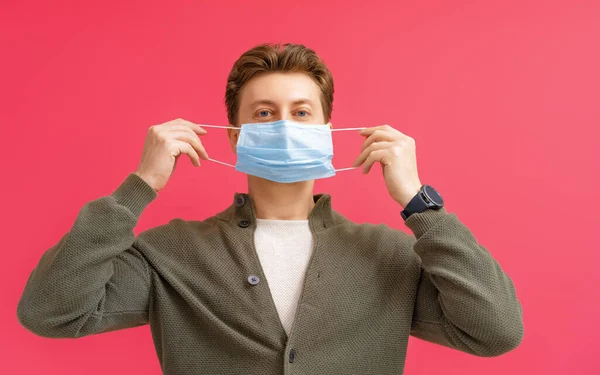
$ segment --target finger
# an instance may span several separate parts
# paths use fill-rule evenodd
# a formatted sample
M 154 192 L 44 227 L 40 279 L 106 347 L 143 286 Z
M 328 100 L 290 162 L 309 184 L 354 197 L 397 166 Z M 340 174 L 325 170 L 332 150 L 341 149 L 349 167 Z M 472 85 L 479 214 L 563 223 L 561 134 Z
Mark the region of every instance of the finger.
M 188 143 L 183 141 L 177 140 L 171 140 L 171 151 L 173 156 L 177 156 L 183 153 L 189 156 L 192 162 L 196 167 L 200 166 L 200 161 L 198 155 L 192 146 Z
M 370 135 L 377 130 L 382 131 L 388 132 L 395 133 L 401 136 L 405 136 L 407 137 L 408 136 L 397 129 L 391 126 L 386 124 L 387 125 L 383 125 L 374 127 L 366 128 L 360 131 L 359 134 L 363 135 L 364 136 L 368 136 Z
M 198 124 L 185 120 L 181 119 L 176 119 L 165 124 L 168 128 L 175 129 L 179 129 L 183 127 L 186 128 L 190 129 L 196 133 L 203 135 L 207 133 L 207 130 L 203 128 Z
M 199 134 L 194 132 L 192 128 L 179 124 L 169 124 L 164 126 L 158 126 L 156 131 L 159 136 L 166 139 L 171 139 L 175 137 L 174 134 L 181 133 L 186 133 L 196 137 L 203 134 Z
M 197 137 L 194 141 L 194 142 L 191 143 L 195 150 L 202 159 L 207 160 L 209 159 L 207 152 L 204 147 L 200 140 Z
M 186 131 L 179 131 L 171 133 L 171 138 L 176 139 L 190 143 L 196 152 L 202 159 L 206 160 L 208 159 L 208 155 L 198 136 L 195 133 Z
M 389 141 L 389 142 L 397 140 L 397 136 L 394 135 L 394 134 L 387 131 L 381 130 L 375 130 L 369 135 L 365 141 L 362 146 L 363 151 L 375 142 Z
M 167 124 L 163 127 L 159 128 L 159 132 L 163 132 L 168 134 L 174 131 L 178 131 L 189 132 L 189 134 L 194 135 L 201 136 L 206 134 L 207 132 L 206 130 L 198 126 L 196 127 L 183 124 L 178 124 L 172 123 L 174 124 Z
M 364 129 L 360 131 L 360 134 L 368 136 L 369 135 L 378 130 L 389 131 L 396 130 L 396 129 L 386 124 L 387 125 L 382 125 L 373 127 L 369 127 Z
M 168 122 L 169 123 L 187 124 L 194 124 L 193 122 L 180 118 L 178 118 Z
M 381 142 L 375 142 L 365 149 L 362 152 L 352 165 L 353 167 L 357 167 L 361 165 L 367 158 L 370 154 L 371 152 L 382 149 L 387 148 L 388 148 L 394 143 L 392 142 L 383 141 Z
M 370 153 L 365 162 L 362 170 L 365 174 L 370 172 L 372 165 L 376 162 L 380 162 L 383 158 L 384 157 L 387 150 L 386 149 L 382 149 Z

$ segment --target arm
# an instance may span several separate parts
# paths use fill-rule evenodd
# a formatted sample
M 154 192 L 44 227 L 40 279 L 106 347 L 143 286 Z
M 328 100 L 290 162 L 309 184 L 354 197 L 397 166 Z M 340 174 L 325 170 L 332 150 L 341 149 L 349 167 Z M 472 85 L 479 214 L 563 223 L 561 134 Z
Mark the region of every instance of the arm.
M 431 209 L 411 215 L 405 223 L 414 233 L 416 240 L 413 248 L 421 260 L 421 272 L 413 318 L 411 334 L 421 339 L 457 349 L 478 356 L 496 356 L 507 352 L 519 346 L 523 336 L 522 308 L 518 300 L 511 280 L 483 246 L 479 244 L 468 228 L 460 222 L 456 215 L 448 212 L 443 208 L 437 211 Z
M 87 203 L 80 211 L 70 231 L 63 236 L 58 243 L 44 253 L 39 263 L 30 274 L 17 307 L 17 316 L 23 327 L 40 336 L 54 338 L 77 337 L 142 325 L 148 323 L 148 304 L 151 287 L 148 264 L 138 249 L 147 244 L 140 237 L 136 238 L 133 230 L 143 209 L 157 196 L 157 192 L 136 174 L 131 173 L 113 193 Z

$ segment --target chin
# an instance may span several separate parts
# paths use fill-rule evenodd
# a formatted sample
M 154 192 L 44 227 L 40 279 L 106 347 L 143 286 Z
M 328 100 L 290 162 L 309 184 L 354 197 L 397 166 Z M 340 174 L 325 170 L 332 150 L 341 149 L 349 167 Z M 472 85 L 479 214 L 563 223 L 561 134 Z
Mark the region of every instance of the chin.
M 272 184 L 274 185 L 290 187 L 293 186 L 302 186 L 314 184 L 314 180 L 308 180 L 293 182 L 279 182 L 265 179 L 261 179 L 266 183 Z
M 280 182 L 274 181 L 256 176 L 248 175 L 249 182 L 253 181 L 263 186 L 267 185 L 285 187 L 298 187 L 305 186 L 314 185 L 314 180 L 308 180 L 293 182 Z

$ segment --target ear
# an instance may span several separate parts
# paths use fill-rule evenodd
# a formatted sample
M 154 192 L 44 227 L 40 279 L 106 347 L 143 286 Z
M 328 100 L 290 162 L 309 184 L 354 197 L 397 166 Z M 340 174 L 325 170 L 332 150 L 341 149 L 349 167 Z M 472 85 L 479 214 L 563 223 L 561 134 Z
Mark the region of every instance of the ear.
M 239 136 L 240 130 L 232 129 L 227 129 L 227 132 L 231 147 L 232 151 L 237 154 L 237 144 Z M 235 126 L 231 124 L 227 126 L 233 127 Z

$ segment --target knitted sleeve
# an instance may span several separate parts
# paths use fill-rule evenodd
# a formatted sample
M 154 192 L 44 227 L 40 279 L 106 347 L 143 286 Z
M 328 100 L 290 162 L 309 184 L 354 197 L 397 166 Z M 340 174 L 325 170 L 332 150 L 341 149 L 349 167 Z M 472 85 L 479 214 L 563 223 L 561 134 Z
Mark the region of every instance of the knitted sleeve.
M 512 281 L 490 254 L 476 239 L 468 228 L 462 224 L 454 213 L 449 213 L 443 208 L 439 210 L 429 210 L 411 215 L 405 223 L 413 232 L 416 239 L 413 248 L 421 260 L 421 273 L 412 325 L 411 335 L 421 339 L 457 349 L 478 356 L 496 356 L 507 352 L 517 347 L 522 340 L 523 334 L 522 308 L 515 291 Z
M 17 318 L 25 328 L 40 336 L 52 338 L 77 337 L 147 324 L 148 320 L 148 305 L 151 288 L 148 263 L 137 249 L 145 245 L 143 239 L 135 237 L 133 230 L 143 209 L 157 196 L 156 191 L 137 175 L 131 173 L 112 194 L 90 201 L 82 207 L 71 229 L 52 247 L 43 254 L 40 261 L 30 274 L 17 307 Z

